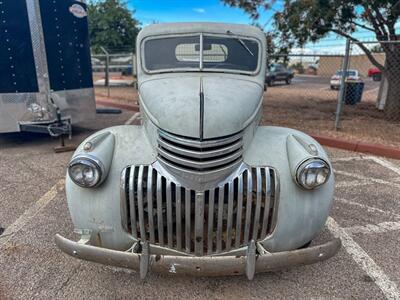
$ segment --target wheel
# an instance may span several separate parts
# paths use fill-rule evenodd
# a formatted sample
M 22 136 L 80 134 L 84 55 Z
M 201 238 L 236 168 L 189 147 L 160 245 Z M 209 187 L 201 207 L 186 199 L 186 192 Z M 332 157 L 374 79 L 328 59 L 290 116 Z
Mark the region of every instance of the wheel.
M 288 79 L 287 77 L 285 81 L 286 83 L 286 84 L 290 85 L 292 81 L 292 80 L 289 76 Z
M 273 86 L 274 82 L 275 81 L 271 80 L 269 81 L 268 82 L 268 86 L 271 87 Z
M 335 90 L 335 87 L 331 85 L 330 88 L 331 90 Z

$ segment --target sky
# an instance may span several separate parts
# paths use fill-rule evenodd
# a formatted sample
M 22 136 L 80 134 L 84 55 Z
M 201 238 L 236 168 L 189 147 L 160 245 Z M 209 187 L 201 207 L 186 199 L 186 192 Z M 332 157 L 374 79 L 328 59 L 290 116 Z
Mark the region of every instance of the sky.
M 222 22 L 232 23 L 251 24 L 252 22 L 251 18 L 240 9 L 232 8 L 225 5 L 219 0 L 131 0 L 127 0 L 129 8 L 135 10 L 134 16 L 141 22 L 142 26 L 145 26 L 155 22 L 159 23 L 172 22 L 190 22 L 199 21 Z M 311 53 L 315 52 L 322 53 L 343 53 L 345 48 L 345 40 L 333 34 L 332 34 L 325 39 L 320 41 L 317 45 L 309 44 L 303 49 L 294 49 L 294 51 L 305 53 Z M 271 18 L 275 12 L 281 9 L 282 1 L 277 1 L 270 11 L 260 10 L 260 18 L 257 22 L 263 26 L 265 30 L 269 30 L 273 29 L 273 23 Z M 360 33 L 358 37 L 363 38 L 370 38 L 370 33 L 366 36 Z
M 229 7 L 225 5 L 219 0 L 204 0 L 200 1 L 196 0 L 130 0 L 128 1 L 130 9 L 135 9 L 135 17 L 141 22 L 143 26 L 156 22 L 162 23 L 167 22 L 204 21 L 248 24 L 252 23 L 250 17 L 241 10 Z M 259 22 L 261 24 L 266 24 L 273 14 L 273 10 L 269 12 L 263 12 Z

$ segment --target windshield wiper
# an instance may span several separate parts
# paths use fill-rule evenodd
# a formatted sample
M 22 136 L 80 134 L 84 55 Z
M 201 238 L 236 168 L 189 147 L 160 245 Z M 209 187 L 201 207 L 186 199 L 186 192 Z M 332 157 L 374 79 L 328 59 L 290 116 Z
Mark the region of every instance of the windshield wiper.
M 244 42 L 242 39 L 235 35 L 230 31 L 228 29 L 227 34 L 233 35 L 236 40 L 242 45 L 251 56 L 254 56 L 254 54 L 248 47 Z

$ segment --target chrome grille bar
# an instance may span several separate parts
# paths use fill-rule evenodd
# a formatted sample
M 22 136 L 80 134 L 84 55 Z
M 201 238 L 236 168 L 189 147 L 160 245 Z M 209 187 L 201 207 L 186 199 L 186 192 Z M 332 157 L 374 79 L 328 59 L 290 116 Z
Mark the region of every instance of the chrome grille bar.
M 258 236 L 258 231 L 260 215 L 261 207 L 261 194 L 262 190 L 261 173 L 261 169 L 257 167 L 256 172 L 256 187 L 257 185 L 256 192 L 256 204 L 254 221 L 253 226 L 253 231 L 252 238 L 253 240 L 257 240 Z
M 231 180 L 228 185 L 228 210 L 227 221 L 226 240 L 226 249 L 228 252 L 231 248 L 232 238 L 232 232 L 233 212 L 233 198 L 234 194 L 233 187 L 233 183 Z
M 265 197 L 264 212 L 262 226 L 261 232 L 266 232 L 268 224 L 268 219 L 270 211 L 271 203 L 271 179 L 269 175 L 270 175 L 270 170 L 269 168 L 265 168 L 265 174 L 266 172 L 265 181 L 265 189 L 266 193 Z
M 162 192 L 162 187 L 161 174 L 157 173 L 157 182 L 156 187 L 157 185 L 157 191 L 156 195 L 157 199 L 157 224 L 158 240 L 161 246 L 165 245 L 164 244 L 164 228 L 163 221 Z
M 185 192 L 185 246 L 186 252 L 191 252 L 191 195 L 190 190 L 187 189 Z
M 208 236 L 207 249 L 208 249 L 207 253 L 208 255 L 212 254 L 213 250 L 213 243 L 214 223 L 214 211 L 215 193 L 216 189 L 211 189 L 209 193 L 208 212 L 208 230 L 207 234 Z
M 129 181 L 129 176 L 127 175 L 129 171 L 128 167 L 122 171 L 121 175 L 120 194 L 121 210 L 121 214 L 122 226 L 125 231 L 129 231 L 128 224 L 128 220 L 130 217 L 130 212 L 128 213 L 127 199 L 130 197 L 127 194 L 127 189 L 129 193 L 129 185 L 127 182 L 127 177 Z
M 171 187 L 171 181 L 169 180 L 167 180 L 166 187 L 166 191 L 167 211 L 167 233 L 168 241 L 167 239 L 168 245 L 168 247 L 172 248 L 173 244 L 173 223 L 172 212 Z
M 217 245 L 216 252 L 219 253 L 222 251 L 222 236 L 223 218 L 224 198 L 224 188 L 223 186 L 219 188 L 218 203 L 218 212 L 217 231 Z
M 159 131 L 158 146 L 159 161 L 167 167 L 179 168 L 184 171 L 191 171 L 206 172 L 223 169 L 228 167 L 232 168 L 242 161 L 243 149 L 242 132 L 231 136 L 216 139 L 202 140 L 177 136 L 163 131 Z
M 186 188 L 166 177 L 159 172 L 157 167 L 140 165 L 127 167 L 121 174 L 121 218 L 123 228 L 132 234 L 134 238 L 172 249 L 200 256 L 226 252 L 231 250 L 233 246 L 237 248 L 248 245 L 250 239 L 263 240 L 269 236 L 275 228 L 279 195 L 279 180 L 275 170 L 267 167 L 244 168 L 234 177 L 212 189 L 204 191 L 197 191 Z
M 151 243 L 155 243 L 155 234 L 154 223 L 153 202 L 153 169 L 150 165 L 148 170 L 147 187 L 147 200 L 148 214 L 150 237 L 150 241 Z
M 218 159 L 203 161 L 195 161 L 190 159 L 182 158 L 171 153 L 159 147 L 158 151 L 159 153 L 163 158 L 176 163 L 182 166 L 184 166 L 199 169 L 203 169 L 221 166 L 236 160 L 237 159 L 242 156 L 242 150 L 235 152 L 232 154 Z
M 177 183 L 175 188 L 176 202 L 175 206 L 176 210 L 176 217 L 175 221 L 176 227 L 177 250 L 180 251 L 182 250 L 182 224 L 181 222 L 182 218 L 181 209 L 182 205 L 181 196 L 181 186 Z
M 252 181 L 252 174 L 248 169 L 246 172 L 247 186 L 246 195 L 247 193 L 246 206 L 245 229 L 244 230 L 244 242 L 246 245 L 249 241 L 250 228 L 251 216 L 252 203 L 253 197 L 252 192 L 253 188 Z
M 144 215 L 143 196 L 143 185 L 142 187 L 143 180 L 144 166 L 141 165 L 139 168 L 138 181 L 137 189 L 138 207 L 139 224 L 140 230 L 140 235 L 141 239 L 146 240 L 145 226 L 144 219 Z
M 135 181 L 134 176 L 135 178 L 135 169 L 131 169 L 129 180 L 129 191 L 130 211 L 130 218 L 131 218 L 130 222 L 132 229 L 133 233 L 137 231 L 136 212 L 135 206 L 136 206 L 135 202 L 136 198 L 135 194 L 136 192 L 134 189 L 137 184 Z
M 203 238 L 204 230 L 203 232 L 204 220 L 204 202 L 205 198 L 204 196 L 204 192 L 198 192 L 197 194 L 196 192 L 195 203 L 195 237 L 194 235 L 195 241 L 195 255 L 199 255 L 197 256 L 203 255 L 203 248 L 204 248 L 203 244 L 204 236 Z
M 190 150 L 189 149 L 174 145 L 167 142 L 162 139 L 159 139 L 158 142 L 161 147 L 162 148 L 167 150 L 173 153 L 183 155 L 181 156 L 191 157 L 199 159 L 202 159 L 216 157 L 231 153 L 236 150 L 242 147 L 243 145 L 242 141 L 240 140 L 235 143 L 222 148 L 219 148 L 215 150 L 205 150 L 201 152 Z
M 235 246 L 237 249 L 240 245 L 240 239 L 242 224 L 242 218 L 243 198 L 243 174 L 240 174 L 238 178 L 238 193 L 237 212 L 236 227 Z
M 200 141 L 196 139 L 186 138 L 174 135 L 160 130 L 159 133 L 160 137 L 168 141 L 171 141 L 177 144 L 191 147 L 200 148 L 208 148 L 222 146 L 234 142 L 242 137 L 242 132 L 240 132 L 234 135 L 227 137 Z

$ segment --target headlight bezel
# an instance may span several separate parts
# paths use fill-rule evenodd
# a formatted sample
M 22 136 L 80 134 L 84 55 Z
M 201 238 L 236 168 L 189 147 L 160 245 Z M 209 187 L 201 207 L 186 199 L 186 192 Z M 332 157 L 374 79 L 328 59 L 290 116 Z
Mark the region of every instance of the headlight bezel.
M 296 170 L 296 174 L 295 179 L 297 185 L 304 189 L 309 191 L 317 189 L 321 187 L 328 182 L 332 173 L 332 169 L 329 163 L 325 159 L 318 157 L 314 157 L 303 161 L 298 166 Z M 304 174 L 306 176 L 308 175 L 304 173 L 312 169 L 318 169 L 323 170 L 327 170 L 327 175 L 326 173 L 325 179 L 322 183 L 318 183 L 317 180 L 318 174 L 313 176 L 317 177 L 313 185 L 307 185 L 307 176 L 304 181 L 302 179 Z
M 103 182 L 104 178 L 104 167 L 101 161 L 91 155 L 85 154 L 80 154 L 72 159 L 69 164 L 68 167 L 68 174 L 71 180 L 77 185 L 83 188 L 95 188 L 97 187 Z M 80 181 L 76 180 L 72 173 L 72 167 L 76 166 L 77 165 L 82 165 L 95 169 L 98 174 L 98 178 L 94 183 L 90 184 L 86 184 Z

